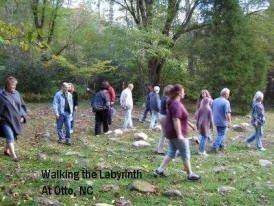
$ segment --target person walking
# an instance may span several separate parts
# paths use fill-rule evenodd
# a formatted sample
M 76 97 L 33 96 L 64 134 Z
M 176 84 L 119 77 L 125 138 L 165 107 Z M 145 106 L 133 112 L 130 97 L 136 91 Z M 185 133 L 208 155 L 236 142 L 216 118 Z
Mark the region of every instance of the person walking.
M 195 119 L 197 119 L 198 110 L 199 110 L 201 103 L 201 101 L 205 98 L 209 98 L 210 102 L 209 103 L 210 107 L 212 107 L 213 100 L 210 93 L 208 92 L 210 91 L 203 89 L 205 90 L 202 90 L 198 100 L 197 101 L 196 106 Z
M 213 118 L 214 124 L 217 130 L 217 136 L 213 144 L 211 152 L 218 152 L 218 150 L 223 149 L 224 149 L 224 142 L 226 138 L 227 128 L 230 126 L 231 122 L 231 110 L 230 103 L 228 99 L 230 95 L 230 90 L 227 88 L 222 89 L 222 90 L 220 94 L 221 95 L 220 97 L 215 99 L 212 104 L 213 112 Z
M 156 149 L 156 153 L 161 155 L 164 154 L 164 150 L 163 150 L 165 139 L 165 131 L 164 131 L 166 120 L 167 109 L 166 107 L 169 96 L 169 93 L 173 86 L 174 85 L 167 85 L 164 89 L 163 93 L 163 97 L 161 99 L 161 106 L 160 110 L 159 121 L 161 125 L 162 130 L 161 131 L 161 135 L 159 139 L 158 144 Z
M 74 125 L 76 116 L 76 112 L 78 108 L 78 93 L 76 91 L 75 86 L 71 83 L 69 83 L 69 91 L 72 95 L 73 103 L 73 112 L 71 122 L 71 128 L 70 133 L 73 133 L 74 129 Z
M 145 108 L 144 112 L 140 121 L 141 122 L 143 123 L 143 121 L 144 123 L 147 117 L 147 115 L 149 112 L 151 116 L 152 114 L 150 106 L 150 98 L 153 93 L 153 87 L 152 85 L 148 85 L 147 88 L 148 92 L 146 97 Z
M 132 84 L 128 84 L 128 87 L 123 90 L 120 97 L 120 104 L 122 108 L 124 116 L 124 120 L 123 129 L 127 130 L 129 128 L 133 128 L 132 116 L 133 104 L 132 91 L 134 87 L 134 85 Z
M 105 83 L 107 82 L 102 82 L 102 84 L 99 91 L 95 94 L 94 98 L 92 98 L 91 103 L 92 108 L 95 113 L 95 135 L 97 135 L 101 134 L 101 128 L 103 124 L 103 132 L 106 133 L 109 131 L 109 121 L 108 123 L 109 118 L 110 100 L 109 94 L 108 91 L 108 85 Z
M 161 102 L 159 94 L 160 90 L 160 88 L 159 86 L 155 86 L 154 89 L 154 91 L 150 97 L 150 107 L 152 115 L 151 116 L 150 129 L 155 129 L 159 120 L 159 113 L 161 105 Z
M 206 143 L 209 138 L 210 140 L 210 130 L 213 130 L 213 119 L 212 112 L 210 104 L 212 100 L 211 99 L 206 97 L 201 101 L 199 109 L 197 113 L 197 121 L 196 125 L 198 130 L 200 134 L 199 149 L 198 154 L 205 156 L 207 156 L 206 149 Z
M 58 138 L 58 143 L 63 143 L 64 139 L 65 140 L 65 144 L 70 145 L 71 145 L 71 136 L 70 132 L 71 126 L 71 118 L 73 111 L 73 100 L 72 95 L 69 91 L 68 93 L 69 88 L 69 84 L 65 82 L 61 84 L 63 85 L 62 86 L 61 90 L 56 93 L 53 100 L 53 108 L 56 118 L 56 126 Z M 64 135 L 63 128 L 63 124 L 65 128 L 65 133 Z
M 190 154 L 189 141 L 186 137 L 188 132 L 188 113 L 181 101 L 182 98 L 184 98 L 184 90 L 182 86 L 177 83 L 170 91 L 170 99 L 167 103 L 167 114 L 165 128 L 165 132 L 166 136 L 169 140 L 169 144 L 168 151 L 161 164 L 154 172 L 154 176 L 165 176 L 164 172 L 169 162 L 174 158 L 178 149 L 183 162 L 184 169 L 187 173 L 187 179 L 191 181 L 195 181 L 200 179 L 200 176 L 194 173 L 191 168 L 190 158 Z
M 110 104 L 108 116 L 108 124 L 111 125 L 114 114 L 115 116 L 116 111 L 114 107 L 115 102 L 116 98 L 116 93 L 114 89 L 109 83 L 108 81 L 104 81 L 105 86 L 107 89 L 108 94 L 110 102 Z
M 265 114 L 264 107 L 263 103 L 264 95 L 261 91 L 257 91 L 253 99 L 252 108 L 252 116 L 251 123 L 253 126 L 255 130 L 255 131 L 246 141 L 247 146 L 249 147 L 252 145 L 250 145 L 255 139 L 256 141 L 256 148 L 261 151 L 265 151 L 266 150 L 263 146 L 262 142 L 263 132 L 263 126 L 265 123 Z
M 0 136 L 6 138 L 6 145 L 4 151 L 4 155 L 11 156 L 14 162 L 20 161 L 15 151 L 15 146 L 14 142 L 18 138 L 16 137 L 22 133 L 22 124 L 26 122 L 27 111 L 26 106 L 20 94 L 16 89 L 17 84 L 18 82 L 16 78 L 12 76 L 7 76 L 5 84 L 5 88 L 0 90 Z

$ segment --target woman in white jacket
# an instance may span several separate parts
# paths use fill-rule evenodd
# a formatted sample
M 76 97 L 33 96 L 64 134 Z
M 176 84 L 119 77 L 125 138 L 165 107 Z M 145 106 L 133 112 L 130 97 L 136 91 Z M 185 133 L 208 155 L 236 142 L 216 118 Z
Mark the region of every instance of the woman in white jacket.
M 123 110 L 124 116 L 124 122 L 123 129 L 133 128 L 132 116 L 133 102 L 132 95 L 132 91 L 134 87 L 133 84 L 129 84 L 127 88 L 122 91 L 120 99 L 120 104 Z

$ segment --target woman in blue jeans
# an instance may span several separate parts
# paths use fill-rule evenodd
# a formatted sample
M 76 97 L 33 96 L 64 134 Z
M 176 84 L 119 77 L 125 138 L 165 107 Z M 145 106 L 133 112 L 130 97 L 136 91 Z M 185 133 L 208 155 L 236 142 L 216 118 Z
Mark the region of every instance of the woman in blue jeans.
M 166 136 L 169 140 L 169 144 L 168 151 L 161 164 L 155 171 L 154 176 L 165 176 L 164 171 L 169 163 L 176 155 L 176 151 L 179 150 L 183 163 L 184 169 L 187 173 L 187 179 L 191 181 L 195 181 L 200 179 L 200 176 L 192 172 L 190 160 L 190 153 L 189 142 L 187 138 L 186 139 L 188 127 L 188 113 L 181 101 L 184 97 L 184 90 L 182 86 L 178 84 L 171 88 L 169 92 L 170 98 L 167 103 L 167 113 L 165 127 L 164 131 Z
M 0 90 L 0 136 L 6 138 L 6 146 L 4 152 L 5 155 L 12 157 L 14 161 L 18 161 L 18 158 L 15 152 L 14 142 L 19 134 L 21 133 L 22 129 L 22 123 L 26 123 L 26 107 L 18 91 L 16 91 L 17 81 L 14 77 L 10 76 L 6 79 L 5 89 Z
M 248 147 L 250 147 L 250 143 L 256 140 L 256 145 L 257 149 L 261 151 L 265 151 L 265 149 L 262 144 L 263 128 L 264 123 L 265 125 L 265 116 L 264 107 L 262 103 L 263 101 L 264 96 L 262 92 L 261 91 L 257 91 L 253 99 L 252 112 L 252 116 L 251 123 L 253 126 L 255 130 L 255 131 L 246 141 Z

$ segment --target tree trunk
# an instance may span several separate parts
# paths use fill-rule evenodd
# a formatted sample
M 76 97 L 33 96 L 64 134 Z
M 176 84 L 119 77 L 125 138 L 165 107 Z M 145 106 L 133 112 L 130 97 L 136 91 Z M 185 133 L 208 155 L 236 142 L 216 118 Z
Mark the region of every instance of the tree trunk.
M 160 76 L 162 68 L 164 64 L 165 60 L 160 58 L 154 57 L 155 58 L 151 58 L 148 62 L 149 79 L 151 84 L 155 85 L 159 85 L 160 81 Z

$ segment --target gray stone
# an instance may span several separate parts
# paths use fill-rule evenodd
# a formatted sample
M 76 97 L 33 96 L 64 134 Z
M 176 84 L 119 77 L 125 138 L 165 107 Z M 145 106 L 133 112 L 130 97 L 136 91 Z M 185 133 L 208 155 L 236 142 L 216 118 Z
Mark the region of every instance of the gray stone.
M 218 188 L 218 192 L 223 195 L 225 195 L 237 189 L 233 188 L 235 187 L 227 186 L 222 186 Z
M 38 198 L 38 202 L 40 206 L 59 206 L 61 205 L 59 201 L 58 200 L 48 199 L 50 198 L 40 197 L 42 198 Z
M 152 193 L 156 192 L 156 187 L 153 185 L 145 181 L 141 180 L 137 180 L 135 181 L 131 184 L 129 188 L 131 189 L 129 190 L 134 190 L 144 193 Z
M 135 141 L 132 145 L 137 148 L 141 148 L 150 146 L 150 143 L 147 142 L 143 140 L 137 140 L 139 141 Z
M 67 156 L 73 156 L 84 157 L 86 156 L 82 154 L 79 152 L 73 151 L 69 151 L 64 154 Z
M 234 131 L 239 132 L 246 132 L 247 131 L 247 127 L 246 127 L 242 125 L 233 125 L 232 128 Z
M 272 162 L 268 160 L 265 160 L 261 159 L 260 158 L 259 163 L 262 167 L 271 167 L 272 166 Z
M 147 134 L 146 134 L 142 132 L 138 132 L 140 133 L 135 133 L 134 136 L 134 140 L 138 141 L 139 140 L 147 140 L 148 138 Z
M 115 201 L 115 206 L 133 206 L 133 205 L 130 200 L 126 200 L 125 198 L 121 197 L 121 198 Z
M 117 136 L 121 136 L 123 133 L 124 132 L 120 129 L 115 129 L 114 131 L 114 135 Z
M 101 190 L 104 192 L 113 191 L 118 191 L 120 189 L 118 185 L 106 184 L 108 185 L 103 185 Z
M 47 160 L 48 157 L 47 154 L 43 153 L 38 153 L 37 155 L 37 159 L 40 160 Z
M 182 197 L 182 193 L 178 190 L 172 189 L 170 189 L 164 192 L 164 194 L 165 196 L 170 197 Z

